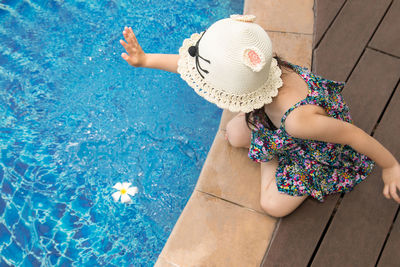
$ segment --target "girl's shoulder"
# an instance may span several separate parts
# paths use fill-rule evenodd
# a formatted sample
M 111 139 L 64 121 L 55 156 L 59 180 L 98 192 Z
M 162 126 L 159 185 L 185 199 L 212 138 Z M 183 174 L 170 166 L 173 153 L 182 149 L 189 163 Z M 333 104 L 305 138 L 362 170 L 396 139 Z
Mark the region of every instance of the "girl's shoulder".
M 326 111 L 325 108 L 316 104 L 312 104 L 310 105 L 302 105 L 292 110 L 292 112 L 286 116 L 286 118 L 283 123 L 284 123 L 285 130 L 292 129 L 296 129 L 298 124 L 300 120 L 301 117 L 301 121 L 307 120 L 307 118 L 311 118 L 315 116 L 316 115 L 321 115 L 329 117 L 329 115 Z
M 272 119 L 275 125 L 279 125 L 283 130 L 285 122 L 287 116 L 296 118 L 299 112 L 299 115 L 316 113 L 321 114 L 326 114 L 324 108 L 320 106 L 317 93 L 310 84 L 310 82 L 300 70 L 296 70 L 295 72 L 287 72 L 285 76 L 282 78 L 284 86 L 280 89 L 281 91 L 278 95 L 276 101 L 276 105 L 270 107 L 270 114 L 279 114 Z M 298 68 L 297 65 L 293 66 Z M 308 104 L 314 104 L 312 105 L 306 105 Z

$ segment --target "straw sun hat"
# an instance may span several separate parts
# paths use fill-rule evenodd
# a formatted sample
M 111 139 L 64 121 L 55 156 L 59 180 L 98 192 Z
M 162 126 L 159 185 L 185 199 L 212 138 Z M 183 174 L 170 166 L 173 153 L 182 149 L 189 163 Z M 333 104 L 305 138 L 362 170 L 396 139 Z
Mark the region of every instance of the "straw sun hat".
M 222 108 L 235 112 L 249 112 L 271 102 L 273 97 L 278 94 L 278 88 L 282 87 L 281 71 L 277 64 L 276 59 L 272 57 L 272 42 L 264 29 L 254 22 L 255 15 L 231 15 L 230 18 L 221 19 L 199 34 L 193 33 L 190 38 L 184 40 L 183 45 L 179 48 L 178 72 L 181 76 L 200 96 Z

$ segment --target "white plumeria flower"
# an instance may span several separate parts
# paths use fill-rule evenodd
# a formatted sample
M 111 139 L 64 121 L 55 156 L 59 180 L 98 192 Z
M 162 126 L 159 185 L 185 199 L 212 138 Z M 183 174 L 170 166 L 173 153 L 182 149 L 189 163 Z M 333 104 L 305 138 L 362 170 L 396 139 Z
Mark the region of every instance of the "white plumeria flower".
M 115 202 L 117 202 L 121 196 L 121 202 L 123 203 L 127 203 L 131 202 L 131 199 L 129 195 L 133 196 L 138 192 L 138 188 L 136 187 L 128 187 L 133 183 L 129 183 L 125 182 L 121 184 L 122 183 L 118 182 L 112 187 L 118 190 L 120 190 L 112 194 L 112 196 Z

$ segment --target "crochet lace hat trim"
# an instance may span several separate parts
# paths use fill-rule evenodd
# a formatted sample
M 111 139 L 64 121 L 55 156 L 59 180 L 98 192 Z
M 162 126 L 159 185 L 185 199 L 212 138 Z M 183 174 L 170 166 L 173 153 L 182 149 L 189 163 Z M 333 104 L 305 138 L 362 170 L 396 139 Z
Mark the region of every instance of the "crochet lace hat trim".
M 202 33 L 193 33 L 191 37 L 184 40 L 183 45 L 179 48 L 178 72 L 181 76 L 181 78 L 187 82 L 189 86 L 193 88 L 197 94 L 221 108 L 230 110 L 232 112 L 243 112 L 247 113 L 255 109 L 261 108 L 264 105 L 272 102 L 272 97 L 277 96 L 278 90 L 283 84 L 281 77 L 281 70 L 278 65 L 276 59 L 272 57 L 269 76 L 266 82 L 256 89 L 253 88 L 248 90 L 250 93 L 240 95 L 232 94 L 214 87 L 211 85 L 201 77 L 196 69 L 195 62 L 188 52 L 188 48 L 196 43 Z

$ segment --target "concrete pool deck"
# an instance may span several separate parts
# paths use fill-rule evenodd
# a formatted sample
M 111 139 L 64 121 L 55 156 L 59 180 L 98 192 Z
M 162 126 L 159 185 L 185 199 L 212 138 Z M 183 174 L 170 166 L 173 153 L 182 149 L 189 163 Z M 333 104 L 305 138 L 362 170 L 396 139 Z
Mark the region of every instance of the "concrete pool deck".
M 247 157 L 247 150 L 234 148 L 230 146 L 224 138 L 224 130 L 227 123 L 235 114 L 224 109 L 221 119 L 220 126 L 203 167 L 194 191 L 175 225 L 155 265 L 156 266 L 257 266 L 261 264 L 276 227 L 281 219 L 270 216 L 263 211 L 259 203 L 260 193 L 260 164 L 253 162 Z M 272 40 L 274 51 L 282 58 L 296 64 L 311 68 L 314 25 L 314 0 L 293 1 L 289 0 L 274 1 L 270 0 L 245 0 L 244 9 L 244 14 L 256 14 L 256 23 L 260 24 L 268 33 Z

